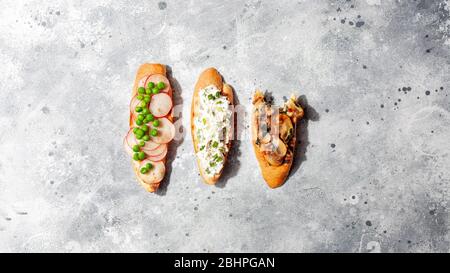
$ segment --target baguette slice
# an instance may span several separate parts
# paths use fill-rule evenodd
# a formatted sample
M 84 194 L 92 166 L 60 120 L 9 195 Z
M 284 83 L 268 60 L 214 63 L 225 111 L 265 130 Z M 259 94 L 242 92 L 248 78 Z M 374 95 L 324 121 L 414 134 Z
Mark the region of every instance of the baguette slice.
M 141 65 L 138 70 L 136 76 L 131 97 L 137 96 L 137 91 L 140 80 L 147 75 L 159 74 L 162 75 L 167 76 L 167 73 L 165 65 L 159 64 L 153 64 L 147 63 Z M 141 185 L 149 192 L 155 192 L 160 186 L 161 182 L 155 183 L 150 182 L 152 181 L 147 181 L 140 177 L 139 173 L 139 163 L 133 160 L 132 163 L 133 169 L 135 173 L 136 178 Z M 129 124 L 131 129 L 133 125 L 133 117 L 130 112 Z M 172 111 L 167 117 L 173 123 Z M 162 161 L 165 165 L 166 161 L 165 157 Z
M 218 90 L 220 90 L 222 96 L 226 96 L 228 101 L 230 105 L 234 105 L 234 100 L 233 91 L 231 86 L 223 82 L 222 78 L 218 71 L 214 68 L 208 68 L 201 73 L 195 86 L 191 107 L 191 133 L 193 141 L 194 149 L 196 154 L 199 150 L 198 145 L 198 140 L 195 135 L 195 125 L 194 120 L 196 116 L 197 118 L 200 100 L 199 97 L 199 91 L 210 85 L 216 86 Z M 222 173 L 223 169 L 217 174 L 212 177 L 207 175 L 205 171 L 201 166 L 200 162 L 197 156 L 196 156 L 197 164 L 199 168 L 201 175 L 205 183 L 212 185 L 216 183 L 219 179 Z M 228 155 L 228 152 L 224 157 L 224 165 L 225 167 Z M 231 148 L 231 139 L 227 145 L 229 151 Z M 230 131 L 233 129 L 232 127 Z
M 303 109 L 296 103 L 296 97 L 292 96 L 283 107 L 288 111 L 285 113 L 280 113 L 280 119 L 273 119 L 278 120 L 276 125 L 280 128 L 276 132 L 276 137 L 281 143 L 274 147 L 284 146 L 283 151 L 285 155 L 281 158 L 275 158 L 279 161 L 276 165 L 269 162 L 270 153 L 267 153 L 261 148 L 264 144 L 265 139 L 260 137 L 259 128 L 259 113 L 257 109 L 261 104 L 266 105 L 263 93 L 257 89 L 253 97 L 253 103 L 254 107 L 252 113 L 251 127 L 252 129 L 252 142 L 255 154 L 261 170 L 264 179 L 270 188 L 276 188 L 283 185 L 288 176 L 295 156 L 296 136 L 296 127 L 297 121 L 303 117 L 304 113 Z M 292 128 L 291 136 L 287 141 L 283 141 L 283 131 L 280 127 L 281 119 L 281 115 L 285 119 L 289 119 L 288 123 Z M 274 139 L 272 135 L 269 139 Z

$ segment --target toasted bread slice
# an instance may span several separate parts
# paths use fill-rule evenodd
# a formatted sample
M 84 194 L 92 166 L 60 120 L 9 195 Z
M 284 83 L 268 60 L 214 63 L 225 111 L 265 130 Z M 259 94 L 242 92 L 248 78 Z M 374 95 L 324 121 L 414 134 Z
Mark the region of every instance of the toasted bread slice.
M 142 78 L 148 75 L 158 74 L 162 75 L 167 76 L 166 68 L 165 65 L 159 64 L 153 64 L 147 63 L 141 65 L 138 70 L 136 76 L 133 88 L 131 98 L 138 94 L 137 93 L 139 82 Z M 139 163 L 133 160 L 132 163 L 133 169 L 135 173 L 136 178 L 141 185 L 149 192 L 155 192 L 160 186 L 161 182 L 155 183 L 150 182 L 152 181 L 146 181 L 140 177 L 139 172 Z M 131 112 L 130 114 L 129 123 L 131 128 L 133 125 L 133 118 Z M 172 112 L 166 117 L 171 121 L 173 121 Z M 165 165 L 166 159 L 162 160 Z
M 199 91 L 213 84 L 220 91 L 222 96 L 226 96 L 228 101 L 230 105 L 234 105 L 234 101 L 233 90 L 231 86 L 227 84 L 223 83 L 223 79 L 219 73 L 215 68 L 208 68 L 201 73 L 195 86 L 191 107 L 191 133 L 193 141 L 194 149 L 196 154 L 199 153 L 198 140 L 195 134 L 195 125 L 194 118 L 198 115 L 198 111 L 200 100 L 199 95 Z M 219 179 L 222 173 L 223 169 L 218 173 L 213 176 L 208 176 L 203 169 L 197 156 L 196 156 L 197 164 L 199 168 L 201 175 L 205 183 L 210 184 L 215 184 Z M 231 148 L 231 139 L 227 144 L 228 152 Z M 224 166 L 225 166 L 228 153 L 226 153 L 224 157 Z
M 296 104 L 296 99 L 293 95 L 284 106 L 286 112 L 282 111 L 277 118 L 272 120 L 276 120 L 276 126 L 280 127 L 281 120 L 288 119 L 287 122 L 293 131 L 289 132 L 289 138 L 286 137 L 286 132 L 283 132 L 283 128 L 276 130 L 276 136 L 267 137 L 268 141 L 261 137 L 259 121 L 261 122 L 260 113 L 258 110 L 258 106 L 265 106 L 271 103 L 267 104 L 261 91 L 257 90 L 253 98 L 253 103 L 254 107 L 252 113 L 251 128 L 252 126 L 252 142 L 255 154 L 261 170 L 264 179 L 270 188 L 276 188 L 283 185 L 288 176 L 294 159 L 296 142 L 296 125 L 298 120 L 302 118 L 304 113 L 302 108 Z M 277 144 L 274 149 L 270 150 L 263 149 L 263 145 L 268 145 L 264 141 L 270 142 L 272 139 L 276 139 L 282 142 Z M 278 146 L 284 146 L 283 147 L 283 156 L 279 158 L 275 151 L 278 151 Z M 275 163 L 271 163 L 271 156 L 275 157 Z M 272 123 L 269 127 L 274 126 Z

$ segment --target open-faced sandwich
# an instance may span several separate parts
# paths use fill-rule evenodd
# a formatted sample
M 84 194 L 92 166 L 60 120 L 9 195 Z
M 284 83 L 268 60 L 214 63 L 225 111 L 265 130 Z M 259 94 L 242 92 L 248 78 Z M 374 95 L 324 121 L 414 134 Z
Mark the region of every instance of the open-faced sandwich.
M 222 77 L 215 68 L 209 68 L 202 72 L 196 84 L 193 96 L 191 108 L 191 132 L 198 166 L 203 180 L 208 184 L 215 184 L 221 175 L 232 143 L 232 123 L 233 113 L 231 107 L 233 104 L 233 91 L 230 85 L 223 83 Z
M 130 129 L 124 140 L 124 147 L 133 159 L 132 164 L 137 179 L 146 190 L 150 192 L 155 192 L 158 188 L 165 175 L 166 170 L 165 165 L 169 144 L 175 135 L 175 128 L 173 124 L 172 110 L 173 106 L 172 91 L 170 83 L 166 76 L 166 66 L 159 64 L 144 64 L 138 69 L 131 97 L 130 110 L 130 117 L 129 121 Z
M 271 103 L 272 100 L 267 99 L 261 91 L 257 90 L 252 99 L 253 109 L 251 125 L 252 129 L 252 142 L 257 159 L 264 179 L 271 188 L 275 188 L 281 186 L 288 176 L 294 157 L 296 142 L 296 127 L 297 121 L 303 117 L 304 113 L 302 107 L 298 105 L 296 97 L 292 96 L 282 107 L 274 107 Z

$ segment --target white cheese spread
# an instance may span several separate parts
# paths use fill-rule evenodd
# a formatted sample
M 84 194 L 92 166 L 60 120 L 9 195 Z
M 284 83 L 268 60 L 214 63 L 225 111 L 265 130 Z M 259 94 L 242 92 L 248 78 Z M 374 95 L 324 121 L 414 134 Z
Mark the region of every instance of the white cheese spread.
M 207 176 L 211 177 L 220 172 L 224 165 L 224 156 L 228 151 L 227 143 L 228 145 L 230 138 L 231 122 L 232 112 L 229 107 L 229 103 L 226 96 L 222 96 L 219 89 L 215 85 L 210 85 L 203 89 L 199 90 L 199 103 L 197 116 L 194 120 L 195 132 L 198 142 L 197 156 L 202 169 L 204 169 Z

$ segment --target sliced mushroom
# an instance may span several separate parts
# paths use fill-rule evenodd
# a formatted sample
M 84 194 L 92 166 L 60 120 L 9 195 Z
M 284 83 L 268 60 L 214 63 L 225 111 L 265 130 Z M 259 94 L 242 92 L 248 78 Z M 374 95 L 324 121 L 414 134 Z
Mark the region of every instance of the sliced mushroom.
M 271 137 L 270 133 L 266 133 L 260 140 L 261 143 L 264 144 L 270 143 L 272 139 L 272 135 Z
M 272 142 L 261 146 L 261 150 L 262 150 L 264 157 L 270 165 L 274 166 L 278 166 L 282 164 L 284 160 L 284 158 L 287 152 L 287 147 L 281 140 L 277 139 Z
M 293 125 L 290 118 L 285 114 L 280 114 L 279 119 L 279 124 L 280 138 L 286 143 L 290 140 L 293 135 Z
M 264 95 L 260 90 L 256 90 L 256 91 L 253 96 L 252 102 L 255 106 L 257 102 L 264 102 Z
M 286 110 L 288 116 L 292 118 L 293 122 L 296 123 L 297 121 L 297 119 L 301 119 L 304 115 L 304 111 L 302 107 L 297 104 L 296 100 L 297 100 L 295 96 L 293 94 L 287 102 L 286 102 L 284 106 Z
M 263 104 L 258 106 L 255 110 L 253 114 L 253 129 L 252 127 L 253 132 L 252 132 L 259 142 L 263 144 L 269 143 L 272 139 L 269 133 L 270 133 L 270 123 L 266 120 L 268 119 L 267 110 L 267 106 Z

